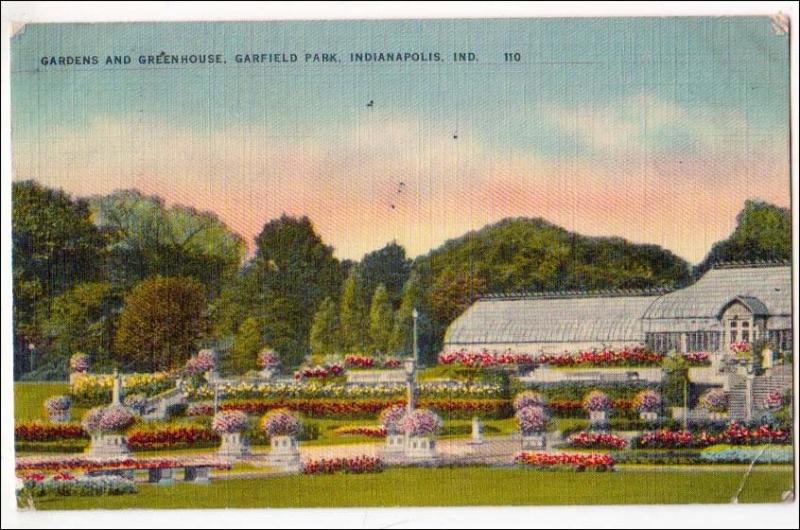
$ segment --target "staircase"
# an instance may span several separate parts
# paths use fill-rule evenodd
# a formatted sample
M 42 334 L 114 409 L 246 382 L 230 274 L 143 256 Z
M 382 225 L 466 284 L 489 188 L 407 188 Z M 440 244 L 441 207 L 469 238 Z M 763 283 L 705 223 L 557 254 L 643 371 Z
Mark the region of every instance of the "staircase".
M 784 365 L 779 365 L 771 369 L 769 375 L 756 377 L 753 383 L 753 401 L 755 409 L 763 409 L 763 404 L 768 394 L 772 392 L 780 392 L 782 395 L 786 389 L 791 388 L 792 384 L 792 372 L 791 367 Z
M 186 403 L 185 397 L 179 388 L 173 388 L 148 399 L 143 407 L 142 418 L 149 421 L 156 420 L 163 420 L 168 419 L 170 407 Z
M 729 377 L 729 417 L 731 421 L 744 422 L 748 420 L 747 391 L 747 381 L 745 376 L 731 374 Z
M 791 366 L 779 365 L 770 370 L 769 375 L 756 376 L 752 378 L 752 386 L 748 396 L 748 389 L 747 376 L 733 374 L 729 374 L 729 416 L 732 421 L 745 422 L 762 417 L 761 411 L 765 410 L 763 405 L 768 394 L 775 391 L 782 393 L 792 386 L 792 371 Z

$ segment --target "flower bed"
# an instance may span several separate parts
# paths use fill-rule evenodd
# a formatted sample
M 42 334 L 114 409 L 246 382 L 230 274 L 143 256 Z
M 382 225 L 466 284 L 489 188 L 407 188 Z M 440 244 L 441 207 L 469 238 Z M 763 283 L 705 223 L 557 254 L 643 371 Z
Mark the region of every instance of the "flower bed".
M 688 352 L 683 354 L 683 357 L 686 361 L 689 366 L 710 366 L 711 364 L 710 356 L 709 352 L 702 352 Z
M 366 369 L 398 369 L 401 365 L 401 360 L 393 357 L 377 358 L 358 355 L 346 355 L 344 359 L 344 364 L 347 369 L 361 370 Z
M 214 408 L 212 404 L 204 403 L 192 403 L 187 406 L 186 412 L 186 416 L 192 417 L 201 416 L 209 416 L 214 414 Z
M 626 441 L 621 437 L 611 434 L 584 432 L 580 432 L 570 436 L 568 440 L 569 445 L 576 448 L 593 449 L 623 449 L 626 445 Z
M 111 402 L 113 387 L 113 376 L 108 374 L 98 375 L 82 374 L 74 379 L 70 387 L 70 394 L 75 404 L 85 405 L 96 405 Z M 152 396 L 173 388 L 175 384 L 175 375 L 167 372 L 157 372 L 155 373 L 130 374 L 122 376 L 122 389 L 125 394 L 131 394 L 138 393 L 147 396 Z
M 202 425 L 167 425 L 161 426 L 136 428 L 128 431 L 127 436 L 128 445 L 132 450 L 137 451 L 208 447 L 215 447 L 220 443 L 220 437 L 216 432 Z
M 559 367 L 583 366 L 598 367 L 607 367 L 622 366 L 626 367 L 637 366 L 660 366 L 664 358 L 663 354 L 648 351 L 642 348 L 632 347 L 634 348 L 624 348 L 620 350 L 584 351 L 576 354 L 566 353 L 550 355 L 540 355 L 536 360 L 537 364 Z
M 17 459 L 15 468 L 17 474 L 34 471 L 45 472 L 57 472 L 73 470 L 92 471 L 127 470 L 142 470 L 187 467 L 207 467 L 226 470 L 231 468 L 230 464 L 215 458 L 197 457 L 175 458 L 114 458 L 101 460 L 84 457 L 21 457 Z
M 789 431 L 782 429 L 771 429 L 768 425 L 750 429 L 733 422 L 722 432 L 718 434 L 711 434 L 705 431 L 695 434 L 685 431 L 670 431 L 666 430 L 647 432 L 634 439 L 632 446 L 646 448 L 675 448 L 706 447 L 718 444 L 741 445 L 772 444 L 784 444 L 789 442 L 791 438 Z
M 470 352 L 466 350 L 451 352 L 443 352 L 439 354 L 438 359 L 439 364 L 448 365 L 457 365 L 474 368 L 486 368 L 503 365 L 524 365 L 533 364 L 534 358 L 530 354 L 524 353 L 515 353 L 509 352 L 499 353 L 486 350 L 479 352 Z
M 548 402 L 548 408 L 554 416 L 561 417 L 577 417 L 584 416 L 584 405 L 582 401 L 576 400 L 554 400 Z M 615 399 L 611 401 L 611 410 L 626 412 L 630 412 L 634 410 L 632 401 L 624 399 Z
M 50 495 L 63 496 L 92 496 L 134 494 L 138 491 L 133 480 L 112 476 L 89 477 L 85 476 L 75 477 L 67 473 L 59 473 L 47 478 L 41 473 L 33 473 L 24 478 L 24 489 L 22 494 L 28 494 L 34 497 L 41 497 Z
M 307 461 L 303 465 L 303 473 L 312 475 L 342 473 L 351 474 L 378 473 L 384 470 L 384 464 L 380 458 L 365 456 L 360 457 L 325 459 Z
M 714 463 L 735 463 L 748 464 L 754 461 L 758 464 L 789 464 L 793 463 L 793 451 L 792 446 L 788 445 L 784 446 L 767 446 L 733 447 L 721 445 L 707 448 L 701 451 L 701 458 L 706 461 Z
M 310 417 L 321 418 L 348 418 L 355 419 L 373 417 L 386 407 L 393 405 L 405 405 L 405 400 L 238 400 L 222 402 L 220 410 L 238 410 L 253 414 L 262 413 L 279 408 L 286 408 Z M 450 418 L 470 418 L 475 415 L 479 415 L 493 418 L 502 418 L 511 416 L 510 402 L 503 400 L 419 400 L 420 407 L 433 409 Z
M 372 438 L 384 438 L 387 434 L 387 430 L 381 426 L 342 426 L 334 430 L 334 434 L 341 436 L 362 436 Z
M 335 363 L 328 365 L 319 365 L 311 367 L 302 367 L 294 373 L 294 377 L 297 381 L 312 379 L 319 379 L 324 380 L 330 378 L 334 378 L 343 376 L 345 372 L 344 368 L 339 363 Z
M 539 453 L 521 452 L 515 456 L 514 462 L 520 464 L 533 467 L 540 470 L 561 470 L 588 471 L 613 471 L 615 462 L 611 456 L 604 454 L 582 454 L 560 453 Z
M 36 421 L 24 421 L 15 423 L 15 441 L 38 442 L 51 442 L 63 440 L 85 439 L 87 437 L 81 425 L 77 423 L 47 423 Z

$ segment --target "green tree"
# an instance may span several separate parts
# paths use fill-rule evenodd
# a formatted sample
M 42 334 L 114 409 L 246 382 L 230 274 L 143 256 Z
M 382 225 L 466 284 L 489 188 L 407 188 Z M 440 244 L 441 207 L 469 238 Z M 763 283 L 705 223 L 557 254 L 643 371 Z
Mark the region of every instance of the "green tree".
M 222 364 L 222 368 L 226 373 L 241 374 L 256 367 L 256 357 L 263 344 L 259 324 L 257 319 L 253 317 L 248 317 L 240 325 L 233 342 L 229 355 L 224 358 Z
M 790 260 L 792 255 L 791 231 L 792 227 L 791 214 L 789 208 L 782 208 L 764 202 L 748 200 L 737 217 L 737 226 L 728 238 L 713 245 L 708 255 L 695 270 L 696 275 L 702 274 L 717 262 L 732 261 L 747 262 L 769 260 Z
M 202 283 L 209 297 L 218 296 L 224 282 L 231 278 L 239 266 L 244 255 L 244 243 L 241 237 L 228 229 L 213 213 L 199 211 L 193 208 L 177 205 L 166 208 L 162 199 L 156 196 L 146 196 L 135 190 L 123 190 L 93 200 L 92 205 L 96 223 L 109 239 L 109 276 L 115 284 L 128 287 L 152 275 L 194 277 Z
M 383 284 L 387 292 L 388 298 L 393 307 L 397 307 L 400 301 L 403 287 L 408 278 L 411 268 L 411 260 L 407 258 L 405 249 L 394 241 L 378 250 L 366 254 L 358 265 L 359 271 L 359 288 L 365 305 L 369 304 L 374 293 L 378 286 Z
M 394 313 L 386 287 L 382 284 L 379 284 L 375 291 L 371 301 L 369 317 L 370 343 L 373 352 L 380 352 L 385 354 L 389 352 L 391 344 Z
M 363 305 L 358 290 L 358 269 L 354 268 L 346 280 L 343 288 L 340 309 L 340 324 L 342 345 L 348 352 L 365 352 L 367 340 L 368 318 L 366 309 Z
M 77 285 L 53 298 L 48 318 L 43 322 L 42 331 L 51 341 L 53 359 L 66 368 L 70 356 L 77 351 L 89 353 L 93 358 L 93 364 L 97 369 L 107 364 L 111 359 L 117 310 L 122 303 L 109 282 L 90 282 Z
M 29 369 L 27 344 L 34 343 L 41 350 L 45 345 L 40 323 L 47 319 L 52 298 L 80 282 L 103 280 L 105 240 L 93 223 L 88 204 L 83 200 L 74 200 L 63 191 L 50 189 L 32 181 L 12 183 L 12 243 L 13 319 L 15 360 L 14 367 L 16 376 L 25 368 Z
M 340 353 L 341 347 L 338 308 L 335 302 L 331 297 L 327 297 L 320 305 L 318 311 L 315 313 L 310 333 L 310 344 L 312 353 L 320 355 L 330 355 Z
M 205 308 L 206 301 L 202 284 L 194 278 L 153 276 L 137 284 L 126 298 L 117 331 L 115 345 L 118 363 L 126 370 L 154 371 L 178 367 L 184 363 L 194 352 L 206 329 Z

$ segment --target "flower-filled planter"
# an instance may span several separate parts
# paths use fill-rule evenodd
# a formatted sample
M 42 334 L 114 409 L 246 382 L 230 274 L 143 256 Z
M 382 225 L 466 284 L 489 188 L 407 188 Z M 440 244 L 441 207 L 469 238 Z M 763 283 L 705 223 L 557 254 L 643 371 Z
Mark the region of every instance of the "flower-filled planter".
M 436 436 L 442 427 L 442 421 L 438 415 L 431 411 L 426 409 L 416 409 L 404 415 L 398 425 L 407 438 L 405 449 L 405 453 L 406 457 L 413 459 L 429 460 L 437 458 L 436 441 Z
M 261 422 L 262 428 L 270 440 L 271 449 L 269 459 L 270 464 L 289 472 L 299 472 L 302 468 L 300 460 L 297 437 L 300 431 L 300 422 L 296 415 L 286 409 L 277 409 L 264 416 Z
M 71 406 L 72 404 L 70 396 L 55 396 L 45 400 L 45 407 L 48 413 L 49 420 L 54 423 L 64 423 L 70 421 L 71 413 Z
M 587 394 L 584 398 L 583 403 L 583 407 L 589 414 L 589 420 L 592 428 L 602 430 L 607 428 L 608 424 L 608 414 L 613 404 L 606 394 L 600 391 L 594 390 Z
M 661 397 L 659 393 L 651 390 L 645 390 L 636 395 L 634 399 L 633 406 L 639 413 L 641 419 L 650 422 L 658 420 L 658 412 L 661 407 Z
M 522 437 L 522 449 L 544 449 L 546 446 L 546 430 L 549 419 L 548 415 L 545 409 L 540 406 L 531 405 L 520 408 L 515 414 Z
M 781 409 L 784 403 L 783 397 L 781 393 L 776 391 L 773 391 L 768 393 L 764 399 L 763 408 L 771 412 L 775 412 Z
M 124 432 L 135 420 L 134 416 L 126 407 L 115 405 L 105 407 L 97 407 L 88 411 L 84 416 L 82 423 L 84 430 L 91 435 L 91 443 L 87 451 L 89 456 L 95 458 L 112 458 L 129 456 L 130 452 Z
M 547 402 L 543 395 L 537 392 L 531 391 L 523 391 L 515 396 L 513 403 L 513 407 L 516 412 L 523 408 L 530 407 L 538 407 L 543 408 L 547 406 Z
M 90 364 L 88 355 L 79 352 L 72 355 L 69 362 L 70 375 L 69 376 L 71 386 L 78 378 L 87 374 L 90 368 Z
M 386 430 L 386 437 L 385 452 L 396 454 L 404 452 L 405 447 L 406 438 L 400 426 L 400 422 L 405 414 L 406 410 L 404 405 L 396 405 L 385 408 L 381 413 L 379 418 L 381 426 Z
M 278 371 L 280 367 L 280 359 L 274 351 L 268 349 L 264 349 L 258 353 L 257 359 L 257 363 L 260 369 L 260 376 L 265 379 L 272 379 L 273 377 Z
M 212 424 L 212 429 L 220 435 L 222 442 L 217 454 L 222 458 L 231 459 L 239 459 L 250 455 L 250 446 L 249 441 L 243 433 L 249 427 L 249 421 L 247 416 L 244 412 L 238 411 L 222 411 L 215 415 Z
M 190 376 L 201 376 L 216 369 L 216 363 L 213 350 L 202 350 L 192 357 L 187 360 L 185 367 L 186 373 Z
M 719 388 L 715 388 L 709 390 L 702 394 L 699 400 L 700 408 L 707 411 L 711 417 L 712 420 L 723 420 L 727 414 L 728 406 L 728 394 L 723 390 Z

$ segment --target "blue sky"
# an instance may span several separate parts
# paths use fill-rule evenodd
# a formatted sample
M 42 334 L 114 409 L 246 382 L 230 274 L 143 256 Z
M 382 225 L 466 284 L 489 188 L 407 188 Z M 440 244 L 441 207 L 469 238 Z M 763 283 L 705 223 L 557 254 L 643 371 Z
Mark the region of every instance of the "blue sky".
M 394 238 L 416 255 L 468 230 L 510 215 L 541 216 L 583 233 L 620 236 L 663 245 L 691 261 L 699 261 L 710 245 L 731 231 L 736 213 L 748 197 L 789 205 L 789 101 L 788 36 L 775 34 L 768 18 L 526 19 L 492 20 L 28 25 L 12 44 L 12 130 L 15 179 L 33 178 L 82 196 L 131 187 L 218 213 L 235 230 L 250 239 L 268 219 L 281 213 L 308 214 L 341 257 L 356 258 Z M 227 65 L 166 67 L 114 66 L 41 66 L 41 56 L 131 54 L 135 57 L 161 53 L 221 53 Z M 348 52 L 440 51 L 444 61 L 431 64 L 348 64 Z M 290 65 L 235 65 L 234 53 L 298 52 L 301 62 Z M 344 62 L 332 65 L 302 64 L 304 52 L 336 52 Z M 449 60 L 453 51 L 475 51 L 479 62 L 460 65 Z M 521 63 L 503 64 L 502 52 L 521 52 Z M 408 184 L 404 194 L 396 193 L 399 181 Z

